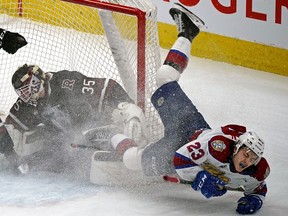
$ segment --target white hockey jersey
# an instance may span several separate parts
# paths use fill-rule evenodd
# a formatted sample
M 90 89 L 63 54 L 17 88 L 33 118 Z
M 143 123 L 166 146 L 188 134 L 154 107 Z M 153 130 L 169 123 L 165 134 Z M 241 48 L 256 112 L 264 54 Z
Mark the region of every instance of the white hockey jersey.
M 226 126 L 210 130 L 205 130 L 200 133 L 198 132 L 194 139 L 177 150 L 173 161 L 177 174 L 183 179 L 189 181 L 193 181 L 199 171 L 206 170 L 221 179 L 227 184 L 227 188 L 237 189 L 242 188 L 245 194 L 257 194 L 263 200 L 268 190 L 267 189 L 265 181 L 270 172 L 270 168 L 266 160 L 263 156 L 258 164 L 250 166 L 240 173 L 235 170 L 232 160 L 233 151 L 237 137 L 246 132 L 246 128 L 244 126 L 236 125 L 226 125 Z

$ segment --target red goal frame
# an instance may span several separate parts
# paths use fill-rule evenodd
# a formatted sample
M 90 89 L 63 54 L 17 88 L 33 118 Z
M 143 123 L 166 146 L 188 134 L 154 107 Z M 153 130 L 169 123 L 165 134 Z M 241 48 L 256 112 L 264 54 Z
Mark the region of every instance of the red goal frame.
M 84 5 L 101 9 L 113 11 L 127 14 L 132 15 L 137 17 L 137 26 L 138 24 L 137 33 L 138 37 L 137 44 L 137 105 L 144 110 L 145 110 L 145 46 L 146 16 L 146 12 L 140 10 L 140 9 L 122 5 L 104 2 L 100 2 L 99 0 L 61 0 L 67 2 Z
M 63 1 L 73 3 L 101 9 L 127 14 L 137 17 L 137 34 L 138 38 L 137 43 L 137 105 L 145 111 L 145 74 L 146 70 L 145 63 L 145 43 L 146 35 L 145 37 L 146 27 L 146 12 L 141 10 L 137 8 L 130 7 L 112 3 L 102 2 L 98 0 L 60 0 Z M 18 0 L 18 13 L 21 18 L 23 11 L 22 4 L 22 0 Z

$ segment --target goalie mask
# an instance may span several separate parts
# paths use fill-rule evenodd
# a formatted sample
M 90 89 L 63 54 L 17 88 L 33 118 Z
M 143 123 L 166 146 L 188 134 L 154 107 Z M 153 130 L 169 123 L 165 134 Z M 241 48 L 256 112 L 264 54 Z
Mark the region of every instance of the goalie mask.
M 241 147 L 244 146 L 246 147 L 253 152 L 258 156 L 254 163 L 256 165 L 260 160 L 263 154 L 264 150 L 264 141 L 254 132 L 247 132 L 241 135 L 236 143 L 236 150 L 234 154 L 236 154 Z
M 12 84 L 17 94 L 24 102 L 32 105 L 35 106 L 37 105 L 37 101 L 39 98 L 40 92 L 44 90 L 44 86 L 45 74 L 37 65 L 29 65 L 25 64 L 17 69 L 12 78 Z

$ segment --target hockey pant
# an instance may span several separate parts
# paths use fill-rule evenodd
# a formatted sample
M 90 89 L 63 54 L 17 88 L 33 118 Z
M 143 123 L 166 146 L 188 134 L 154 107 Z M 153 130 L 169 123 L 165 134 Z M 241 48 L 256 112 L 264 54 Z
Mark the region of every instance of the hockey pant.
M 171 174 L 175 173 L 172 161 L 176 150 L 188 142 L 192 135 L 198 130 L 210 128 L 208 124 L 192 102 L 182 90 L 177 81 L 164 84 L 156 90 L 151 99 L 154 106 L 157 110 L 164 125 L 164 137 L 158 141 L 149 145 L 144 149 L 141 160 L 142 162 L 142 168 L 145 175 L 150 176 L 167 174 Z

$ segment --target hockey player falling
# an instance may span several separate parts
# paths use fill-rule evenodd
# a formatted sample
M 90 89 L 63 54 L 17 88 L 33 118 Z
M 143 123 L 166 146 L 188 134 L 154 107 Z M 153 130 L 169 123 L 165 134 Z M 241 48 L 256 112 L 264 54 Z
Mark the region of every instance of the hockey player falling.
M 170 13 L 178 28 L 179 33 L 178 38 L 167 56 L 163 66 L 159 70 L 156 77 L 158 88 L 152 97 L 152 102 L 159 113 L 165 128 L 165 136 L 157 142 L 149 145 L 143 149 L 138 148 L 136 142 L 124 135 L 120 134 L 113 136 L 111 140 L 117 156 L 122 159 L 127 168 L 133 170 L 142 170 L 146 176 L 161 175 L 167 175 L 178 174 L 180 181 L 191 182 L 192 189 L 200 192 L 207 198 L 223 196 L 227 192 L 227 188 L 237 190 L 241 187 L 244 192 L 244 196 L 239 199 L 236 211 L 240 214 L 252 214 L 258 211 L 262 206 L 267 190 L 265 180 L 270 171 L 269 166 L 265 158 L 262 157 L 264 149 L 264 143 L 262 139 L 258 137 L 256 133 L 251 131 L 246 131 L 246 127 L 238 125 L 227 125 L 219 128 L 211 129 L 201 114 L 182 90 L 177 82 L 185 68 L 187 64 L 193 39 L 198 35 L 200 27 L 204 25 L 203 21 L 181 5 L 176 3 L 174 7 L 170 9 Z

